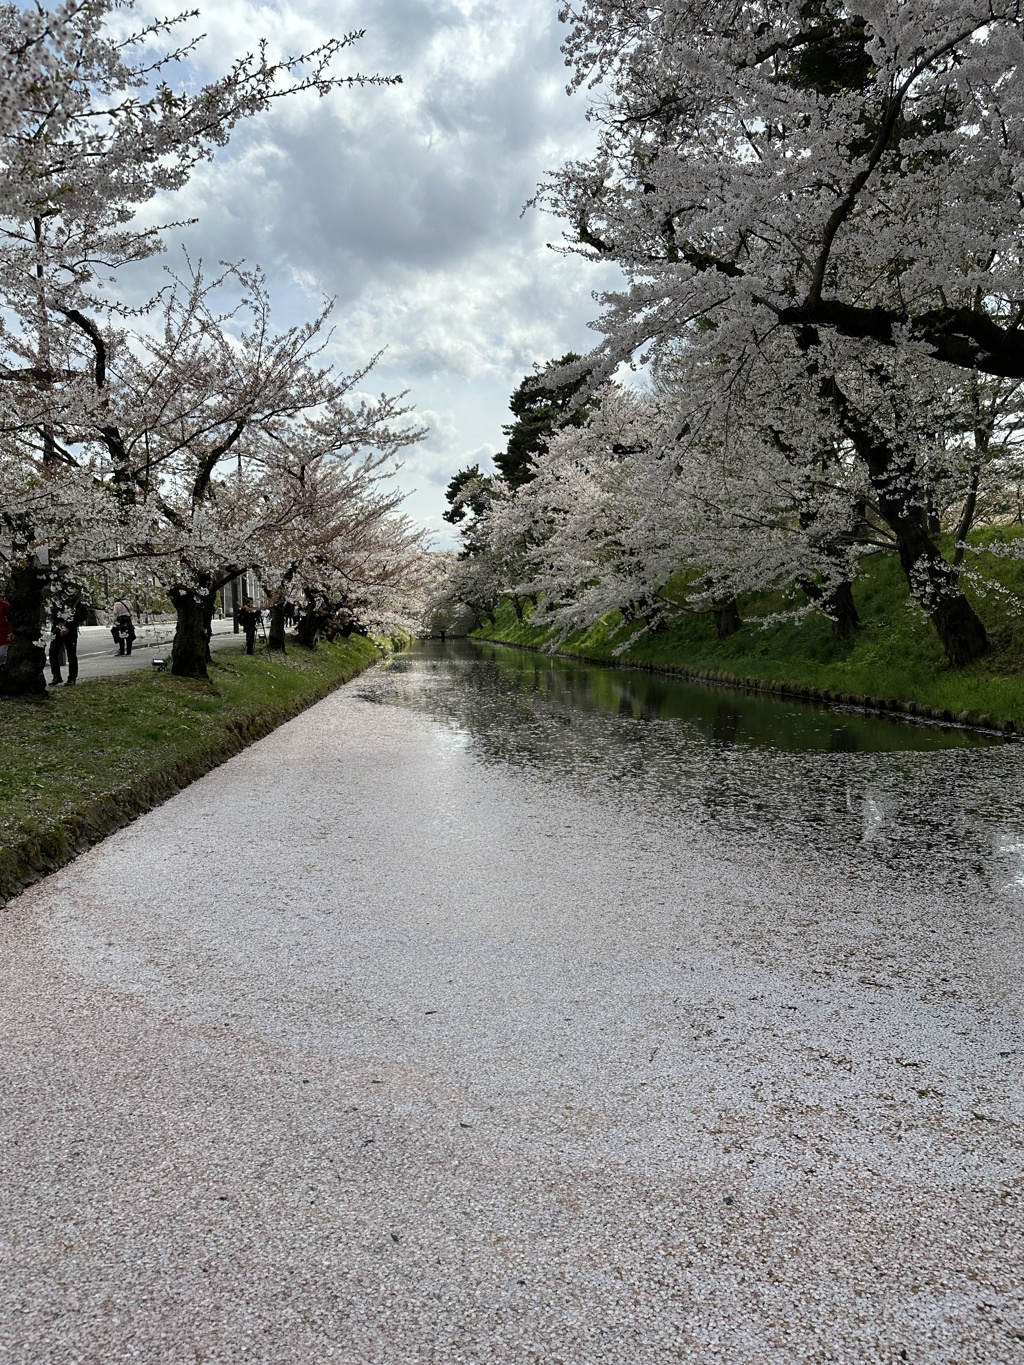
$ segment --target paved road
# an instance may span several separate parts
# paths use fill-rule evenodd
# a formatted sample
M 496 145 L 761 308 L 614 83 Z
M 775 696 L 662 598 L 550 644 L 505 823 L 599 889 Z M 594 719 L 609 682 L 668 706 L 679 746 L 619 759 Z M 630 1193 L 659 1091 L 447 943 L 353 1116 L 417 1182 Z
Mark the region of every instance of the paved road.
M 1007 1365 L 1024 1360 L 1021 1290 L 1020 889 L 963 895 L 963 882 L 887 870 L 885 841 L 873 827 L 843 856 L 795 847 L 786 829 L 762 840 L 763 811 L 746 827 L 736 785 L 758 752 L 693 738 L 686 726 L 595 712 L 580 680 L 578 708 L 539 693 L 534 655 L 523 687 L 415 655 L 351 684 L 11 903 L 0 917 L 0 1353 L 4 1365 L 327 1365 L 665 1365 L 669 1363 Z M 1017 773 L 1015 750 L 930 755 L 789 755 L 763 750 L 764 772 L 788 801 L 798 772 L 861 774 L 876 756 L 878 806 L 902 773 L 918 806 L 968 772 Z M 931 825 L 921 847 L 940 857 Z
M 165 656 L 169 659 L 174 630 L 171 624 L 137 626 L 138 635 L 131 656 L 121 656 L 112 642 L 109 626 L 82 627 L 79 638 L 79 676 L 81 680 L 113 675 L 141 668 L 151 668 L 151 658 Z M 244 636 L 233 634 L 233 624 L 230 620 L 214 621 L 211 649 L 215 650 L 232 643 L 244 642 Z

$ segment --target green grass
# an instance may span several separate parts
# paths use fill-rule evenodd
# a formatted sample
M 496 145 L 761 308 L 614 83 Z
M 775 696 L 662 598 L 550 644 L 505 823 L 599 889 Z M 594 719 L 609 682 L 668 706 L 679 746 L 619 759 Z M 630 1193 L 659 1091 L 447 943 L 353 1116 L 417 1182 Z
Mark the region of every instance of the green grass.
M 976 564 L 1002 592 L 968 587 L 968 594 L 988 627 L 992 648 L 982 660 L 962 670 L 950 670 L 933 626 L 909 601 L 905 581 L 895 556 L 871 556 L 853 590 L 863 628 L 844 642 L 833 639 L 830 622 L 818 614 L 765 627 L 750 623 L 731 639 L 719 645 L 709 613 L 689 615 L 665 631 L 644 636 L 624 654 L 614 654 L 624 635 L 614 633 L 617 614 L 567 639 L 559 649 L 585 659 L 670 669 L 725 672 L 736 678 L 920 704 L 961 715 L 988 716 L 1000 724 L 1011 719 L 1024 731 L 1024 562 L 982 554 Z M 501 605 L 496 629 L 485 625 L 476 634 L 481 638 L 535 647 L 550 643 L 550 633 L 517 621 L 510 603 Z M 767 616 L 787 605 L 782 596 L 751 596 L 740 603 L 744 617 Z
M 293 647 L 285 654 L 246 656 L 241 646 L 218 650 L 210 667 L 211 683 L 176 678 L 165 672 L 139 671 L 59 689 L 39 699 L 0 699 L 0 903 L 16 889 L 66 861 L 87 844 L 113 831 L 381 658 L 382 646 L 361 636 L 320 646 L 312 653 Z

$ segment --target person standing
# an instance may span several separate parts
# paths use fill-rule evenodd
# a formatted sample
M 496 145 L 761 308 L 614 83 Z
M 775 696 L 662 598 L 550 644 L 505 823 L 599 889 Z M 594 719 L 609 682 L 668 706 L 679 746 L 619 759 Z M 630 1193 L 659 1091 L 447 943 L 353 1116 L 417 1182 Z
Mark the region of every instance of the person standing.
M 242 607 L 238 613 L 238 621 L 245 635 L 246 647 L 246 653 L 250 655 L 254 654 L 255 639 L 258 624 L 261 618 L 254 606 L 251 598 L 246 598 Z
M 6 598 L 0 596 L 0 669 L 6 664 L 7 657 L 11 636 L 11 629 L 9 613 L 10 604 Z
M 112 625 L 111 632 L 113 640 L 118 646 L 118 655 L 131 655 L 133 642 L 137 636 L 132 617 L 131 606 L 123 599 L 117 599 L 111 609 L 111 615 Z
M 50 686 L 62 686 L 63 680 L 61 670 L 65 660 L 68 668 L 67 686 L 76 684 L 79 671 L 77 653 L 77 646 L 80 626 L 88 619 L 88 608 L 79 598 L 64 602 L 55 601 L 51 609 L 51 641 L 49 649 L 49 660 L 52 677 Z

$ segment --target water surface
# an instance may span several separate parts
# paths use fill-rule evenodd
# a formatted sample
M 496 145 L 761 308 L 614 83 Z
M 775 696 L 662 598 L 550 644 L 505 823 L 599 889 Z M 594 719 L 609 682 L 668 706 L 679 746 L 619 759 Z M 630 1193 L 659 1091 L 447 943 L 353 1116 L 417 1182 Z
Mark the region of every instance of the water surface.
M 360 684 L 364 698 L 419 711 L 442 723 L 481 762 L 528 770 L 540 782 L 571 783 L 601 798 L 641 808 L 651 823 L 679 822 L 728 849 L 766 847 L 777 857 L 845 862 L 849 869 L 912 882 L 920 890 L 953 885 L 972 890 L 1017 893 L 1024 888 L 1024 787 L 1019 746 L 966 730 L 860 713 L 854 710 L 769 698 L 628 670 L 603 668 L 515 649 L 466 641 L 424 641 Z
M 29 891 L 0 915 L 0 1281 L 0 1357 L 11 1365 L 66 1365 L 67 1360 L 366 1365 L 571 1361 L 573 1365 L 927 1361 L 934 1365 L 1020 1360 L 1024 1329 L 1020 1274 L 1021 1068 L 1021 750 L 947 733 L 468 644 L 419 647 L 336 692 Z

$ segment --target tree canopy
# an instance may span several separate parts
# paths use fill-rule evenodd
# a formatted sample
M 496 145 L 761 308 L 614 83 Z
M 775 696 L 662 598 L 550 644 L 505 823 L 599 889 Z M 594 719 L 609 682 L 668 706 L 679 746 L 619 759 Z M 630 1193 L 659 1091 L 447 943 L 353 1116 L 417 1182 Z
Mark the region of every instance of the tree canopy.
M 0 9 L 0 276 L 0 575 L 13 595 L 14 635 L 1 686 L 14 692 L 44 689 L 37 605 L 48 582 L 59 580 L 85 594 L 99 574 L 113 570 L 123 590 L 143 580 L 162 584 L 178 613 L 174 671 L 205 673 L 204 622 L 219 584 L 252 569 L 270 594 L 289 586 L 363 602 L 367 611 L 386 611 L 381 587 L 412 566 L 422 547 L 379 484 L 400 449 L 421 437 L 399 395 L 369 402 L 355 394 L 375 360 L 342 377 L 322 363 L 331 306 L 328 300 L 305 325 L 275 328 L 261 271 L 226 265 L 212 279 L 190 261 L 148 305 L 128 305 L 124 271 L 164 248 L 165 227 L 141 225 L 136 212 L 160 193 L 181 189 L 196 165 L 226 143 L 239 122 L 264 111 L 279 98 L 355 85 L 395 83 L 399 77 L 337 74 L 335 60 L 362 36 L 352 31 L 304 53 L 271 58 L 266 43 L 202 87 L 184 77 L 181 62 L 197 44 L 176 38 L 187 13 L 126 28 L 132 0 L 65 0 L 60 6 Z
M 855 6 L 836 0 L 685 0 L 654 6 L 635 0 L 587 0 L 562 9 L 570 30 L 564 48 L 576 88 L 601 86 L 590 112 L 600 128 L 600 147 L 591 161 L 571 163 L 550 178 L 538 198 L 567 221 L 569 248 L 620 263 L 631 280 L 628 293 L 607 301 L 605 372 L 644 344 L 657 344 L 732 304 L 743 306 L 762 328 L 819 329 L 886 347 L 917 346 L 925 356 L 970 370 L 1017 379 L 1024 377 L 1020 246 L 1024 207 L 1019 191 L 1024 117 L 1024 49 L 1017 0 L 863 0 Z
M 1019 443 L 1024 365 L 1024 19 L 1015 0 L 674 0 L 582 0 L 562 7 L 572 89 L 586 92 L 599 143 L 590 159 L 569 162 L 549 176 L 533 201 L 563 220 L 565 251 L 621 267 L 624 287 L 601 296 L 600 341 L 587 356 L 565 360 L 544 382 L 569 392 L 583 425 L 565 424 L 510 464 L 509 497 L 495 499 L 475 538 L 504 569 L 504 592 L 532 592 L 555 621 L 574 628 L 613 608 L 650 626 L 672 610 L 716 609 L 740 592 L 792 583 L 845 630 L 857 627 L 849 587 L 861 554 L 882 549 L 898 555 L 912 599 L 932 621 L 952 666 L 978 658 L 989 646 L 984 625 L 963 590 L 970 530 L 983 506 L 997 507 L 1010 453 Z M 631 400 L 612 383 L 621 366 L 647 366 L 651 390 Z M 670 601 L 665 584 L 682 571 L 687 588 Z

